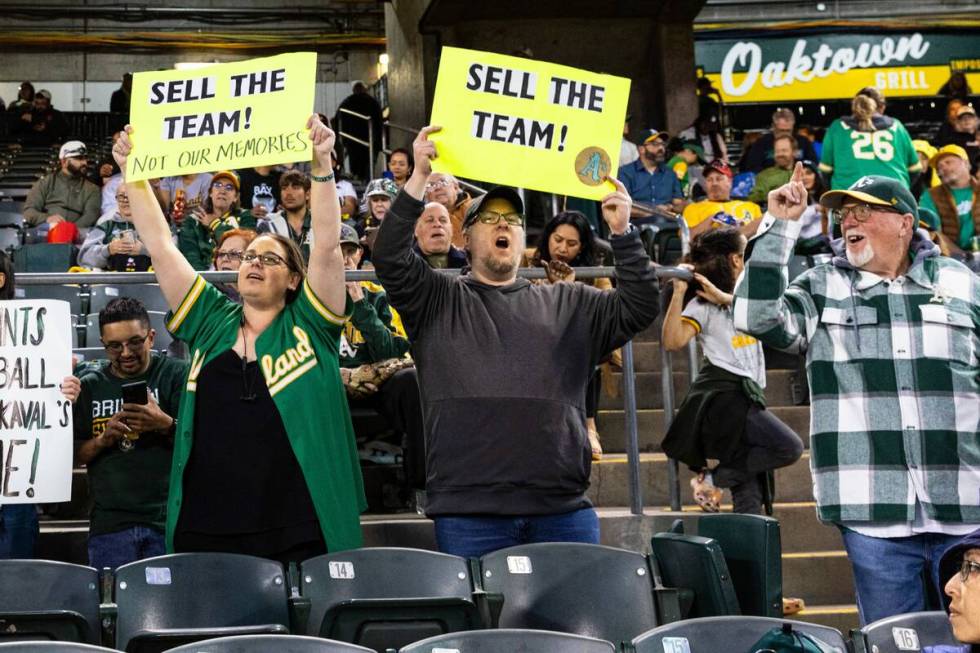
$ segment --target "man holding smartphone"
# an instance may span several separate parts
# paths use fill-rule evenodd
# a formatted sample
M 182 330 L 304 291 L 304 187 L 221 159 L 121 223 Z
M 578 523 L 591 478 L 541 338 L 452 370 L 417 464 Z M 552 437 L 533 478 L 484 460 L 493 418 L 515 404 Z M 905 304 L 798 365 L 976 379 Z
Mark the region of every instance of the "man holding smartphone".
M 153 351 L 154 332 L 144 305 L 137 299 L 121 297 L 109 302 L 99 315 L 100 332 L 107 359 L 88 367 L 81 377 L 81 394 L 73 409 L 76 449 L 75 463 L 88 466 L 88 483 L 92 506 L 88 548 L 90 565 L 98 569 L 116 567 L 140 559 L 164 554 L 164 523 L 177 410 L 189 363 Z

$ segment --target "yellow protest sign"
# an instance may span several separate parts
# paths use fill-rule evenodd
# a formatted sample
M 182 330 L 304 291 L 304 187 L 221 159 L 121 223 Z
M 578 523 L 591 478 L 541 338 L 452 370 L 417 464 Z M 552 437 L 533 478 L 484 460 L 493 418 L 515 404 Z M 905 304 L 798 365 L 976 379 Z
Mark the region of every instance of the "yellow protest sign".
M 430 122 L 444 129 L 431 136 L 439 152 L 432 169 L 466 178 L 591 199 L 600 199 L 614 189 L 603 177 L 615 176 L 630 86 L 630 80 L 539 61 L 466 49 L 443 47 Z
M 131 115 L 133 150 L 128 160 L 127 178 L 132 181 L 175 175 L 303 161 L 312 159 L 312 146 L 307 137 L 306 123 L 314 107 L 316 64 L 316 53 L 292 53 L 278 56 L 210 66 L 190 71 L 157 71 L 134 74 L 131 98 Z

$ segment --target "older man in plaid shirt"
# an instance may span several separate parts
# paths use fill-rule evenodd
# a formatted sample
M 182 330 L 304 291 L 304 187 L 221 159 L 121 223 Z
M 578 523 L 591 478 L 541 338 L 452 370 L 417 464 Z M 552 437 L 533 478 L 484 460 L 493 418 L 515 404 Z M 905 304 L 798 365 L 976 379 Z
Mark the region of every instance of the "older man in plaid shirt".
M 868 175 L 845 190 L 825 193 L 820 201 L 843 230 L 832 262 L 812 268 L 787 285 L 787 266 L 800 231 L 799 218 L 808 203 L 799 163 L 790 182 L 769 194 L 768 210 L 735 293 L 734 315 L 736 327 L 779 349 L 805 352 L 811 391 L 811 464 L 819 519 L 839 526 L 853 568 L 861 621 L 867 623 L 895 614 L 927 609 L 923 571 L 928 571 L 938 592 L 937 564 L 944 549 L 980 525 L 980 395 L 978 391 L 978 325 L 980 321 L 980 279 L 959 262 L 942 256 L 922 231 L 917 231 L 918 209 L 907 187 L 889 178 Z

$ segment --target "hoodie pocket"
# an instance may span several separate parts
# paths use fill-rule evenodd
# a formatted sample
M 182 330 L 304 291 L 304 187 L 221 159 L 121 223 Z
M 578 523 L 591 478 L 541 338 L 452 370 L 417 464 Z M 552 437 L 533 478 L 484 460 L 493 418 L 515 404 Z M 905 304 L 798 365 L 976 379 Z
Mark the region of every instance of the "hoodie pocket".
M 838 362 L 851 361 L 862 358 L 876 358 L 878 353 L 878 315 L 875 307 L 865 306 L 840 306 L 838 307 L 826 307 L 822 310 L 820 321 L 829 338 L 832 349 L 832 360 Z

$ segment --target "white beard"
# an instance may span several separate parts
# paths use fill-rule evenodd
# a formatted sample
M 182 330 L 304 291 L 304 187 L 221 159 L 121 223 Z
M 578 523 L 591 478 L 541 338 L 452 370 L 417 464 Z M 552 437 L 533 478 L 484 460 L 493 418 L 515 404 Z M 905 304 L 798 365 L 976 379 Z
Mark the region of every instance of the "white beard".
M 851 265 L 859 269 L 863 268 L 866 265 L 873 259 L 875 254 L 869 242 L 865 246 L 861 251 L 861 253 L 853 253 L 850 248 L 845 248 L 846 256 Z

